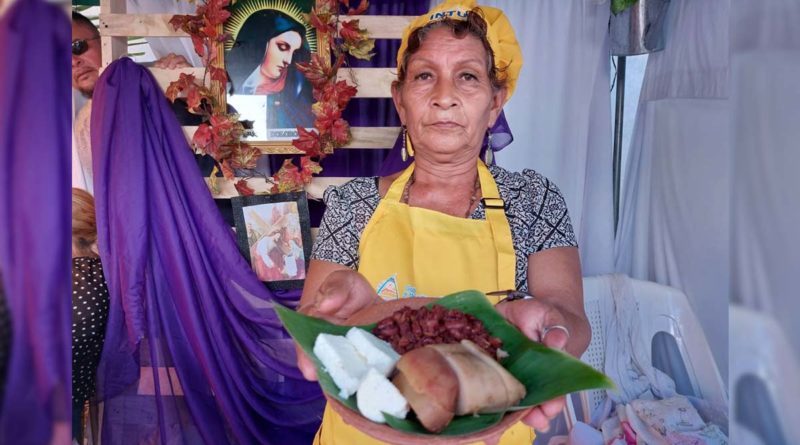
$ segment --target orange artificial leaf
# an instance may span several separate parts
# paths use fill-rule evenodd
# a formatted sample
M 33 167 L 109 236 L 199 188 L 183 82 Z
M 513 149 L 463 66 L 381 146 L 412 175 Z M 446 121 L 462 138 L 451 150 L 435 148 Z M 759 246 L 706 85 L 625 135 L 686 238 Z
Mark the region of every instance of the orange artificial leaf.
M 230 0 L 208 0 L 206 4 L 206 8 L 203 15 L 208 21 L 210 25 L 216 25 L 223 24 L 230 16 L 230 12 L 224 8 L 230 4 Z
M 188 85 L 193 85 L 196 83 L 196 79 L 194 75 L 194 74 L 181 73 L 179 76 L 179 82 L 185 87 L 183 88 L 190 86 Z
M 366 38 L 366 31 L 359 29 L 359 19 L 354 19 L 356 20 L 351 20 L 342 22 L 341 26 L 340 35 L 343 40 L 353 42 L 362 40 Z
M 221 114 L 216 114 L 211 116 L 210 121 L 213 130 L 214 142 L 220 145 L 234 142 L 234 139 L 236 135 L 237 127 L 238 122 L 232 119 L 227 115 Z
M 345 41 L 342 45 L 343 49 L 353 57 L 364 60 L 370 60 L 374 55 L 373 51 L 375 43 L 374 39 L 367 39 L 352 41 Z
M 233 150 L 230 166 L 237 169 L 255 169 L 257 165 L 257 162 L 262 153 L 258 148 L 245 144 L 243 144 Z
M 313 54 L 311 59 L 312 60 L 306 63 L 297 63 L 296 65 L 299 71 L 304 74 L 304 75 L 315 88 L 322 87 L 334 74 L 329 62 L 318 54 Z
M 344 80 L 340 80 L 334 83 L 332 82 L 328 82 L 320 89 L 315 89 L 313 92 L 314 99 L 319 102 L 335 102 L 340 109 L 344 109 L 352 97 L 357 93 L 357 89 L 349 84 Z
M 192 144 L 195 148 L 200 150 L 201 152 L 206 153 L 206 149 L 211 142 L 212 138 L 211 127 L 208 123 L 201 123 L 198 127 L 193 136 L 192 140 Z
M 165 92 L 166 97 L 173 103 L 180 93 L 181 90 L 179 81 L 172 81 Z
M 322 10 L 326 11 L 330 14 L 334 14 L 338 12 L 338 0 L 317 0 L 317 7 L 322 9 Z
M 350 8 L 347 13 L 347 15 L 360 15 L 364 13 L 368 8 L 369 4 L 368 0 L 361 0 L 360 4 L 359 4 L 358 8 L 354 9 Z
M 208 178 L 208 184 L 214 195 L 219 194 L 219 186 L 217 180 L 217 174 L 219 170 L 216 164 L 215 164 Z
M 307 154 L 312 155 L 320 152 L 320 135 L 314 130 L 309 131 L 302 127 L 298 126 L 297 129 L 298 133 L 298 137 L 291 142 L 293 146 Z
M 168 23 L 173 26 L 173 30 L 177 31 L 178 29 L 182 29 L 186 24 L 190 20 L 194 17 L 193 16 L 187 15 L 173 15 Z
M 195 88 L 189 88 L 187 96 L 187 106 L 189 111 L 196 113 L 201 104 L 202 97 L 198 88 L 194 87 Z
M 312 8 L 311 12 L 307 16 L 307 20 L 309 24 L 318 31 L 322 33 L 327 33 L 331 31 L 331 26 L 329 25 L 330 19 L 330 14 L 325 14 L 320 16 L 316 8 Z
M 170 101 L 174 101 L 185 89 L 195 86 L 195 77 L 191 74 L 181 73 L 178 80 L 171 82 L 167 89 L 165 93 L 167 97 Z
M 231 167 L 228 159 L 226 159 L 221 162 L 221 170 L 223 174 L 224 177 L 228 180 L 232 180 L 235 178 L 235 174 L 233 169 Z
M 195 34 L 191 34 L 191 40 L 195 51 L 202 59 L 205 54 L 205 47 L 203 39 L 199 36 Z
M 206 45 L 206 54 L 203 58 L 203 66 L 210 68 L 213 66 L 215 67 L 219 64 L 213 63 L 217 60 L 218 54 L 219 44 L 214 40 L 206 40 L 205 47 Z
M 286 159 L 280 169 L 272 178 L 277 187 L 277 191 L 282 193 L 285 192 L 295 191 L 301 189 L 303 184 L 302 174 L 295 164 L 290 159 Z
M 340 118 L 333 123 L 331 130 L 331 136 L 334 142 L 340 146 L 347 145 L 350 141 L 350 129 L 349 125 L 345 120 Z
M 301 173 L 304 184 L 308 184 L 311 180 L 314 174 L 318 174 L 323 170 L 319 163 L 314 161 L 308 156 L 303 156 L 301 159 Z
M 335 100 L 340 109 L 344 109 L 349 102 L 351 98 L 355 96 L 357 92 L 357 88 L 350 85 L 344 80 L 340 80 L 333 85 L 333 88 L 335 92 Z
M 205 19 L 200 29 L 200 33 L 199 34 L 203 37 L 204 41 L 212 41 L 216 39 L 218 35 L 217 25 L 210 23 L 208 19 Z
M 255 192 L 247 183 L 246 179 L 242 179 L 234 183 L 234 185 L 238 193 L 242 196 L 250 196 L 255 194 Z
M 217 36 L 216 41 L 219 43 L 223 43 L 231 39 L 232 39 L 232 34 L 228 33 L 224 33 Z
M 227 73 L 225 69 L 213 66 L 209 66 L 207 65 L 210 75 L 211 80 L 226 83 L 228 78 Z
M 320 135 L 330 134 L 331 128 L 336 120 L 340 119 L 341 115 L 341 110 L 336 103 L 326 102 L 317 102 L 312 107 L 312 111 L 316 118 L 314 126 L 318 129 Z

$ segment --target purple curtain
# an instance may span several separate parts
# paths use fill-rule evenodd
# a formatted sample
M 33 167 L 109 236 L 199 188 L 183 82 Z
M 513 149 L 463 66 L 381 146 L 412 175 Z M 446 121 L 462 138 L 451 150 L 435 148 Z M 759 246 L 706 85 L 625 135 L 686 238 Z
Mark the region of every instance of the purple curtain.
M 273 311 L 273 301 L 292 306 L 297 303 L 297 294 L 272 294 L 258 280 L 238 250 L 232 231 L 222 218 L 202 178 L 186 140 L 170 106 L 150 73 L 127 58 L 112 63 L 103 73 L 95 90 L 91 124 L 99 246 L 109 290 L 110 306 L 107 334 L 98 374 L 98 397 L 105 402 L 103 440 L 106 444 L 150 443 L 219 444 L 309 444 L 319 424 L 324 400 L 316 383 L 305 382 L 295 365 L 295 348 Z
M 56 422 L 68 425 L 71 417 L 70 296 L 70 254 L 69 243 L 70 211 L 70 179 L 68 172 L 70 153 L 70 118 L 69 55 L 70 27 L 65 13 L 57 6 L 38 0 L 17 1 L 0 20 L 0 104 L 3 116 L 0 120 L 0 264 L 0 269 L 12 323 L 12 340 L 4 398 L 0 407 L 0 444 L 48 444 Z

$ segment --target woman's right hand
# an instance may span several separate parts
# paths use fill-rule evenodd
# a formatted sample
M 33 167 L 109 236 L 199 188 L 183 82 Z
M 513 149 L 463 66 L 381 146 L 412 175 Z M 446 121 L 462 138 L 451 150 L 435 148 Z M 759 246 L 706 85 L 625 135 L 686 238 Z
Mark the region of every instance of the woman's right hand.
M 365 277 L 356 271 L 348 269 L 334 271 L 327 275 L 315 292 L 298 308 L 301 313 L 324 319 L 336 324 L 342 324 L 355 313 L 371 305 L 382 301 Z
M 367 307 L 382 301 L 365 277 L 356 271 L 350 269 L 333 271 L 326 276 L 315 292 L 308 297 L 304 295 L 303 302 L 297 311 L 304 314 L 324 319 L 336 324 L 342 324 L 355 313 Z M 316 370 L 313 363 L 300 347 L 296 345 L 298 366 L 305 378 L 313 381 L 317 380 Z

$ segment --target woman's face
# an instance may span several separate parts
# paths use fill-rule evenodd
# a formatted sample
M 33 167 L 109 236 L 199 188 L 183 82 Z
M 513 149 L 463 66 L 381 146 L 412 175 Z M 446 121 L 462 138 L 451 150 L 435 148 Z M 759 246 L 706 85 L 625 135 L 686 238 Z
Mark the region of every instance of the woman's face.
M 266 77 L 273 79 L 279 78 L 284 70 L 288 67 L 291 62 L 294 53 L 302 44 L 302 39 L 300 35 L 297 31 L 290 30 L 276 36 L 271 39 L 268 43 L 263 61 L 261 65 L 261 73 Z
M 404 85 L 392 89 L 393 98 L 402 122 L 407 126 L 415 150 L 426 156 L 435 156 L 446 163 L 458 156 L 477 156 L 487 129 L 495 123 L 505 98 L 505 90 L 495 93 L 492 88 L 487 70 L 488 57 L 482 43 L 477 37 L 470 35 L 460 39 L 455 37 L 448 28 L 436 28 L 429 33 L 417 52 L 409 57 Z

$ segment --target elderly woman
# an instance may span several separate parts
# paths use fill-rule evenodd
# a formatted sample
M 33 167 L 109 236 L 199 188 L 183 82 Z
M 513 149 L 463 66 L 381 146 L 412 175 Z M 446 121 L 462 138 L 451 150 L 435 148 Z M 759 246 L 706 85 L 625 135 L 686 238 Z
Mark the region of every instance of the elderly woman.
M 530 338 L 578 357 L 588 346 L 591 332 L 584 312 L 579 256 L 565 204 L 555 184 L 532 170 L 516 173 L 485 164 L 480 157 L 484 139 L 513 90 L 521 67 L 521 52 L 510 24 L 502 11 L 463 1 L 444 3 L 413 22 L 406 31 L 398 55 L 398 75 L 391 92 L 407 138 L 404 149 L 415 160 L 403 173 L 387 177 L 357 179 L 325 193 L 327 208 L 313 252 L 300 310 L 338 322 L 367 306 L 386 299 L 415 296 L 440 296 L 466 289 L 520 291 L 509 298 L 493 297 L 496 309 Z M 565 404 L 562 398 L 536 406 L 522 422 L 512 427 L 501 437 L 501 444 L 531 444 L 534 436 L 531 427 L 544 430 Z M 327 408 L 317 440 L 322 444 L 371 444 L 379 443 L 343 422 L 335 412 Z M 299 365 L 307 379 L 317 378 L 308 358 L 299 353 Z M 523 291 L 536 298 L 520 298 Z

